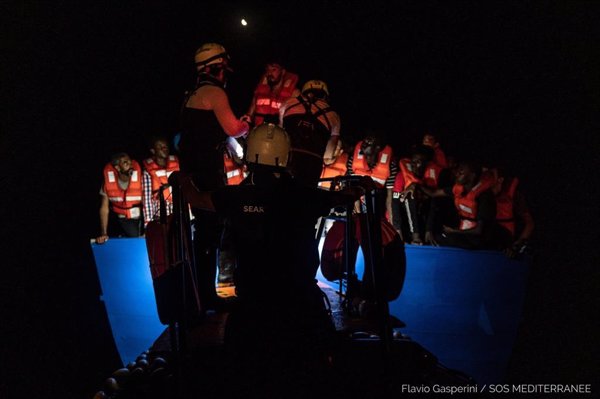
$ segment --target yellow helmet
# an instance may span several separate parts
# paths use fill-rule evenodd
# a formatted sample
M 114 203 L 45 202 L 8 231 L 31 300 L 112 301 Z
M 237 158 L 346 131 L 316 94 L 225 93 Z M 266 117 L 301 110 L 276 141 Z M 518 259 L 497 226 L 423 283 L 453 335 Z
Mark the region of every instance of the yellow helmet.
M 246 140 L 246 146 L 245 158 L 247 163 L 278 167 L 284 167 L 287 165 L 291 143 L 288 134 L 282 128 L 271 123 L 264 123 L 254 128 L 249 134 Z
M 196 52 L 194 58 L 196 66 L 202 68 L 210 65 L 221 64 L 227 65 L 230 59 L 228 53 L 222 45 L 215 43 L 206 43 L 201 46 Z
M 302 90 L 302 94 L 305 94 L 306 92 L 313 91 L 322 91 L 327 95 L 325 96 L 329 96 L 329 92 L 327 84 L 323 81 L 319 80 L 309 80 L 303 85 Z

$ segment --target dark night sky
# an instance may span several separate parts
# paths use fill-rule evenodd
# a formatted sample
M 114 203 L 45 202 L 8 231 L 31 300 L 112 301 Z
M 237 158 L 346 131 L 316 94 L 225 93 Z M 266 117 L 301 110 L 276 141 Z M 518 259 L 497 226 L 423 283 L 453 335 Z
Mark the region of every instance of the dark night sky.
M 155 134 L 173 135 L 178 129 L 177 117 L 182 95 L 194 81 L 193 52 L 203 41 L 222 42 L 231 54 L 236 72 L 229 82 L 231 100 L 237 114 L 244 112 L 267 56 L 279 54 L 303 81 L 316 77 L 327 81 L 342 119 L 342 135 L 358 137 L 368 128 L 382 128 L 397 152 L 402 154 L 427 128 L 438 132 L 448 153 L 508 165 L 519 175 L 536 215 L 538 252 L 532 270 L 522 329 L 508 376 L 513 381 L 567 383 L 598 382 L 596 323 L 591 314 L 598 299 L 598 185 L 595 172 L 598 167 L 599 56 L 599 4 L 592 2 L 447 2 L 413 2 L 381 6 L 372 2 L 292 1 L 249 7 L 223 2 L 179 6 L 157 1 L 129 1 L 108 7 L 102 1 L 86 4 L 63 1 L 39 5 L 23 1 L 13 5 L 3 4 L 0 67 L 2 94 L 0 157 L 3 161 L 2 185 L 9 193 L 1 210 L 10 278 L 0 280 L 3 311 L 2 334 L 6 339 L 1 366 L 9 378 L 0 378 L 0 396 L 18 397 L 27 391 L 35 397 L 79 397 L 92 394 L 118 365 L 98 296 L 96 277 L 87 240 L 97 233 L 98 190 L 103 166 L 111 153 L 124 149 L 139 159 L 145 155 L 144 139 Z M 244 16 L 251 24 L 244 30 L 238 22 Z

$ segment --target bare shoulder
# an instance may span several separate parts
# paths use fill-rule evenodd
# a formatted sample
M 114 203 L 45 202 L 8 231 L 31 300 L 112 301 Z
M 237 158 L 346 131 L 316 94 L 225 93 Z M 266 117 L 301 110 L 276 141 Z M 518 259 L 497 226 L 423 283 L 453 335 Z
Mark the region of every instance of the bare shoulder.
M 219 102 L 226 98 L 225 91 L 221 88 L 217 86 L 207 85 L 208 86 L 203 86 L 194 91 L 190 96 L 187 102 L 187 107 L 202 109 L 207 110 L 214 108 L 214 104 Z

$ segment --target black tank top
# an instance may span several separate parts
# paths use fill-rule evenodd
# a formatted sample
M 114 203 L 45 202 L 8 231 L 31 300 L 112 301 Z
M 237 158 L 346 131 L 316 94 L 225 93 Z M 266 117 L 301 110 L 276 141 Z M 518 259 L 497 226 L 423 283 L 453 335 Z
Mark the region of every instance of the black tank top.
M 194 181 L 200 190 L 213 190 L 225 184 L 223 165 L 222 143 L 225 138 L 225 134 L 216 117 L 214 111 L 189 108 L 184 106 L 181 112 L 181 136 L 179 157 L 181 171 L 194 174 Z

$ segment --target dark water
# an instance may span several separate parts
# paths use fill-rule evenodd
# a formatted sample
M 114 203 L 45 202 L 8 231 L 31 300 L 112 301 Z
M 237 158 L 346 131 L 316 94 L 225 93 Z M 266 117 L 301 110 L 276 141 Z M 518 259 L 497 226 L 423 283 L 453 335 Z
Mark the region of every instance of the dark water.
M 102 167 L 112 152 L 124 150 L 139 160 L 146 155 L 144 140 L 154 134 L 173 135 L 177 130 L 177 116 L 183 92 L 193 83 L 192 55 L 201 42 L 220 41 L 230 50 L 236 72 L 229 82 L 232 105 L 238 115 L 245 110 L 267 54 L 278 50 L 302 79 L 321 78 L 327 81 L 342 119 L 342 134 L 358 138 L 369 128 L 383 129 L 397 153 L 403 153 L 428 127 L 439 133 L 447 153 L 508 164 L 521 178 L 536 219 L 536 251 L 522 325 L 507 380 L 528 383 L 597 383 L 596 319 L 598 276 L 598 110 L 599 106 L 597 5 L 590 2 L 500 5 L 483 7 L 479 3 L 403 5 L 393 9 L 342 5 L 337 2 L 323 2 L 312 8 L 293 2 L 267 8 L 180 6 L 151 2 L 115 6 L 54 4 L 43 7 L 22 2 L 5 12 L 7 35 L 3 35 L 1 144 L 3 204 L 0 210 L 3 249 L 2 308 L 2 397 L 91 397 L 105 378 L 119 365 L 101 302 L 88 239 L 97 233 L 98 192 Z M 237 22 L 242 14 L 252 23 L 244 32 Z

